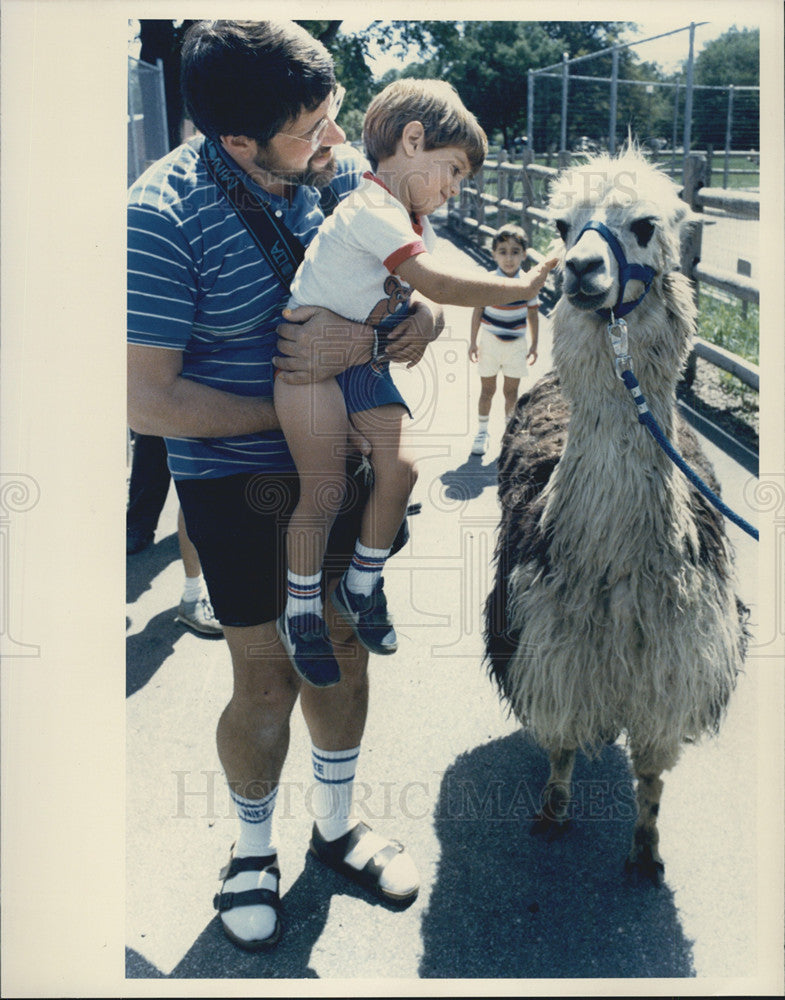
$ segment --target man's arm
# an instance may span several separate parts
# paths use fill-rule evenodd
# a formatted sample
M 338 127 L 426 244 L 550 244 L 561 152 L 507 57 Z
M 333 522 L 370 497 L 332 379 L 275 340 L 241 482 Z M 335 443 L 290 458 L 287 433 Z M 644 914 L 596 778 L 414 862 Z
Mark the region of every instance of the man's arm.
M 388 336 L 384 355 L 388 360 L 399 363 L 407 362 L 407 367 L 411 368 L 420 361 L 428 345 L 436 339 L 444 329 L 444 313 L 442 307 L 415 293 L 411 299 L 411 314 L 393 329 Z
M 129 344 L 127 357 L 129 426 L 137 433 L 171 437 L 229 437 L 278 429 L 279 425 L 271 398 L 240 396 L 218 390 L 182 376 L 182 351 Z
M 336 375 L 350 367 L 371 360 L 374 342 L 373 329 L 366 325 L 348 320 L 322 307 L 306 305 L 293 310 L 284 310 L 284 322 L 278 328 L 278 354 L 273 360 L 280 373 L 277 377 L 287 383 L 300 384 L 320 381 Z
M 370 326 L 348 320 L 322 307 L 301 306 L 294 310 L 284 310 L 285 322 L 278 327 L 278 354 L 273 360 L 280 373 L 277 377 L 288 383 L 299 384 L 320 381 L 336 375 L 354 365 L 365 363 L 372 359 L 374 346 L 374 332 Z M 413 313 L 398 325 L 390 338 L 385 357 L 392 361 L 408 361 L 410 366 L 418 361 L 428 344 L 437 337 L 444 327 L 443 311 L 440 307 L 418 297 L 413 303 Z

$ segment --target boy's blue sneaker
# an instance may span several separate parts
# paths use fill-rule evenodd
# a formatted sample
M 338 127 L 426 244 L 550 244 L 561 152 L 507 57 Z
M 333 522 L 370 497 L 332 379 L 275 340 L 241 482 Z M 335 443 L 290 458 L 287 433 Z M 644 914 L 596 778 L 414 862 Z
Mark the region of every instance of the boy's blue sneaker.
M 392 621 L 388 613 L 386 600 L 383 590 L 383 578 L 380 578 L 370 596 L 364 596 L 350 591 L 346 586 L 344 574 L 331 595 L 331 601 L 342 617 L 352 628 L 360 643 L 371 652 L 382 655 L 390 655 L 398 649 L 397 638 Z
M 276 622 L 277 632 L 295 670 L 303 680 L 317 687 L 327 687 L 337 684 L 340 679 L 340 668 L 335 658 L 324 620 L 319 616 L 312 614 L 295 615 L 288 620 L 285 611 Z

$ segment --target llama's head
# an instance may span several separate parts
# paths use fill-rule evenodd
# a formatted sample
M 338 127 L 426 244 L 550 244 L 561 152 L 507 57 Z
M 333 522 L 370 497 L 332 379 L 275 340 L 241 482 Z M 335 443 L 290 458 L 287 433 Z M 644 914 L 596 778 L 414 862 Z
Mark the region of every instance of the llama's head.
M 628 306 L 644 294 L 646 283 L 677 268 L 679 261 L 679 235 L 681 226 L 691 215 L 688 206 L 678 198 L 678 189 L 667 176 L 653 167 L 633 148 L 618 157 L 600 156 L 577 168 L 569 170 L 558 178 L 551 192 L 549 210 L 563 243 L 563 292 L 570 304 L 582 311 L 607 310 L 618 306 L 621 300 Z M 626 284 L 620 277 L 619 249 L 622 261 L 634 266 Z M 614 254 L 614 238 L 618 243 Z

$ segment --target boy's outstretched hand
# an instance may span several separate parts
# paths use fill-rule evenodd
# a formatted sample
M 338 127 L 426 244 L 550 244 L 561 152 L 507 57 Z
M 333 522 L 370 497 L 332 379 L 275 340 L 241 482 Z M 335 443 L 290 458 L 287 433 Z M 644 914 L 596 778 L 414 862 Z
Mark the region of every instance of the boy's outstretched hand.
M 549 274 L 559 263 L 560 257 L 552 257 L 542 262 L 530 271 L 526 272 L 525 283 L 528 297 L 534 297 L 545 284 Z

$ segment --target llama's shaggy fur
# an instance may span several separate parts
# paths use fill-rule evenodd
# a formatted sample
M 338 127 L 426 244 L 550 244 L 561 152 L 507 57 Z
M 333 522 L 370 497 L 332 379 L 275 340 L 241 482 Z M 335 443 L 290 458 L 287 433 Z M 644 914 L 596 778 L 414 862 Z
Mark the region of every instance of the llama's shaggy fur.
M 689 483 L 640 424 L 629 393 L 614 371 L 606 321 L 594 311 L 615 304 L 619 290 L 616 262 L 598 232 L 579 233 L 589 219 L 604 222 L 622 244 L 628 260 L 650 265 L 656 273 L 649 293 L 626 318 L 635 373 L 656 420 L 702 477 L 717 486 L 692 432 L 678 419 L 674 392 L 695 330 L 695 308 L 688 280 L 678 272 L 680 228 L 688 214 L 672 183 L 632 150 L 615 160 L 604 156 L 562 177 L 551 194 L 551 210 L 564 237 L 563 293 L 553 315 L 553 356 L 556 369 L 521 399 L 503 440 L 498 472 L 502 519 L 496 554 L 496 582 L 486 605 L 486 643 L 491 672 L 516 716 L 551 755 L 552 771 L 545 798 L 544 818 L 557 823 L 566 817 L 569 777 L 576 748 L 591 753 L 626 732 L 639 785 L 639 816 L 631 859 L 656 880 L 663 869 L 655 843 L 661 772 L 675 765 L 683 742 L 717 730 L 742 663 L 746 634 L 743 607 L 734 594 L 731 553 L 720 516 Z M 624 300 L 637 298 L 643 284 L 631 281 Z

